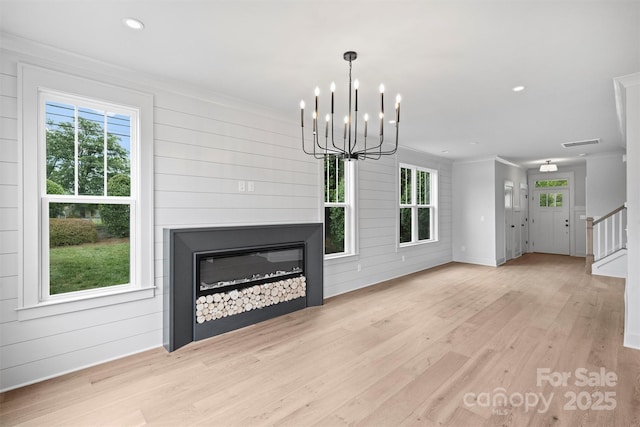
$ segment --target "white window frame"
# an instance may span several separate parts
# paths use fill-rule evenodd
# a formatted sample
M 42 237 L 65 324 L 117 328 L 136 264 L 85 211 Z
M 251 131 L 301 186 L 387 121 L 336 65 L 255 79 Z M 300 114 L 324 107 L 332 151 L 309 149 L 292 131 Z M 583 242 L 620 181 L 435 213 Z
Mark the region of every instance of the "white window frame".
M 405 163 L 399 163 L 398 172 L 398 195 L 397 199 L 398 203 L 397 232 L 397 237 L 396 241 L 399 247 L 404 247 L 435 242 L 438 242 L 438 211 L 437 207 L 438 195 L 437 191 L 438 187 L 438 171 L 433 169 L 427 168 Z M 417 181 L 418 171 L 430 173 L 429 186 L 430 197 L 429 204 L 419 204 L 417 201 Z M 407 242 L 400 242 L 400 237 L 401 233 L 400 228 L 400 210 L 403 208 L 410 208 L 412 213 L 411 232 L 411 241 Z M 418 208 L 430 208 L 430 238 L 421 240 L 418 239 L 419 234 L 418 225 Z M 411 203 L 402 204 L 400 195 L 402 184 L 401 180 L 402 173 L 402 169 L 407 169 L 411 170 Z
M 344 202 L 326 202 L 324 186 L 328 185 L 323 161 L 321 166 L 323 179 L 323 207 L 322 211 L 323 219 L 323 223 L 326 225 L 324 214 L 326 207 L 343 207 L 345 210 L 344 251 L 330 254 L 323 254 L 326 260 L 351 256 L 357 254 L 356 200 L 355 191 L 356 173 L 357 175 L 356 161 L 349 161 L 342 159 L 338 160 L 344 162 L 345 183 L 344 187 L 345 191 L 345 198 Z
M 21 210 L 22 248 L 20 260 L 18 320 L 26 320 L 149 298 L 155 295 L 154 274 L 153 205 L 153 99 L 151 95 L 61 72 L 21 63 L 18 67 L 19 136 L 22 146 L 22 156 L 20 166 L 22 172 L 21 191 L 24 196 Z M 48 286 L 48 231 L 45 227 L 48 222 L 48 202 L 63 200 L 64 196 L 46 195 L 46 181 L 42 169 L 46 156 L 44 99 L 51 99 L 57 96 L 69 100 L 77 100 L 79 105 L 93 106 L 103 104 L 120 106 L 137 116 L 137 134 L 134 139 L 138 141 L 137 147 L 131 146 L 131 195 L 126 202 L 131 204 L 132 218 L 131 243 L 132 281 L 128 284 L 68 293 L 50 296 Z M 83 201 L 90 204 L 96 201 L 107 202 L 103 197 L 84 196 Z
M 141 278 L 139 273 L 140 269 L 136 262 L 137 244 L 139 223 L 136 218 L 137 209 L 138 179 L 139 175 L 137 170 L 139 166 L 138 157 L 139 139 L 138 141 L 139 110 L 117 105 L 41 89 L 39 93 L 39 129 L 38 133 L 39 153 L 38 163 L 40 182 L 41 230 L 49 230 L 49 203 L 70 203 L 125 204 L 130 206 L 130 272 L 132 272 L 130 283 L 75 292 L 51 295 L 50 290 L 50 249 L 49 233 L 41 233 L 41 260 L 40 297 L 41 301 L 47 301 L 66 300 L 70 298 L 91 295 L 98 296 L 112 293 L 117 289 L 121 291 L 135 289 Z M 114 196 L 107 196 L 106 162 L 104 173 L 104 187 L 102 196 L 74 195 L 48 195 L 46 189 L 46 103 L 49 101 L 72 105 L 76 107 L 86 108 L 129 116 L 131 121 L 130 155 L 131 175 L 131 193 L 130 197 Z M 76 166 L 79 159 L 75 158 Z M 107 131 L 106 125 L 104 131 Z

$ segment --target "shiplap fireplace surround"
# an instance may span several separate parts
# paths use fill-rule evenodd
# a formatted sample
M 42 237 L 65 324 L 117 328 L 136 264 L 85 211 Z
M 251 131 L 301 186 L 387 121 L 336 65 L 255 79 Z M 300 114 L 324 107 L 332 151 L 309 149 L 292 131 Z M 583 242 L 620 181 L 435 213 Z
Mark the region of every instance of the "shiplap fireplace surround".
M 323 227 L 321 223 L 173 229 L 164 229 L 164 279 L 163 344 L 168 351 L 173 351 L 193 341 L 200 340 L 311 306 L 323 305 Z M 259 253 L 270 253 L 276 258 L 284 254 L 288 257 L 297 252 L 301 254 L 300 267 L 288 272 L 278 272 L 272 279 L 260 277 L 255 281 L 234 284 L 230 283 L 207 290 L 203 288 L 199 265 L 206 266 L 210 260 L 214 267 L 217 259 L 242 259 L 243 255 Z M 209 314 L 212 307 L 225 306 L 224 317 Z M 249 266 L 234 279 L 243 279 L 254 275 Z M 254 276 L 263 276 L 264 272 L 260 271 Z

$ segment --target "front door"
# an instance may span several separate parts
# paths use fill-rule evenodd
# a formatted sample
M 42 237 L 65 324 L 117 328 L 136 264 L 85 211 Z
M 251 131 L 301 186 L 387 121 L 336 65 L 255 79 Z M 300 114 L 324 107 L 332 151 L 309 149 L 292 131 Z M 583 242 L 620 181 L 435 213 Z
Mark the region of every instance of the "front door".
M 569 189 L 557 189 L 552 187 L 548 187 L 534 190 L 532 203 L 534 213 L 531 225 L 531 235 L 532 251 L 537 252 L 570 255 L 570 228 Z

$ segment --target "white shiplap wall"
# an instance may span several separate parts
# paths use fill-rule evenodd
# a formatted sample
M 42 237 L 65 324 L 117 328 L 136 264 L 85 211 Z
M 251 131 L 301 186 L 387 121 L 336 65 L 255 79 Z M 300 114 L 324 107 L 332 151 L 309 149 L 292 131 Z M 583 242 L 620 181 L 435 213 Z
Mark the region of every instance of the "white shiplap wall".
M 44 48 L 10 40 L 0 54 L 0 390 L 5 390 L 162 345 L 162 230 L 166 227 L 177 227 L 304 222 L 320 222 L 322 213 L 321 165 L 299 149 L 299 125 L 282 114 L 176 83 L 170 86 L 150 76 L 141 76 L 73 56 L 66 57 L 60 51 L 50 52 Z M 95 80 L 124 86 L 154 95 L 154 236 L 155 284 L 159 289 L 155 298 L 33 320 L 18 321 L 15 310 L 18 306 L 20 222 L 19 218 L 20 146 L 18 139 L 17 60 L 75 73 Z M 403 152 L 396 158 L 359 163 L 359 255 L 325 262 L 325 296 L 331 296 L 450 261 L 451 257 L 451 165 L 447 162 L 413 152 Z M 396 244 L 397 198 L 397 161 L 403 161 L 439 170 L 440 242 L 399 249 Z M 239 192 L 239 181 L 247 188 L 250 180 L 254 185 L 254 192 Z
M 452 260 L 452 244 L 451 225 L 452 221 L 451 180 L 451 162 L 440 158 L 401 148 L 396 156 L 377 160 L 358 162 L 358 212 L 359 234 L 359 255 L 332 260 L 325 261 L 325 297 L 335 295 L 446 263 Z M 398 163 L 406 163 L 438 170 L 438 189 L 439 241 L 399 248 L 397 244 L 398 204 Z

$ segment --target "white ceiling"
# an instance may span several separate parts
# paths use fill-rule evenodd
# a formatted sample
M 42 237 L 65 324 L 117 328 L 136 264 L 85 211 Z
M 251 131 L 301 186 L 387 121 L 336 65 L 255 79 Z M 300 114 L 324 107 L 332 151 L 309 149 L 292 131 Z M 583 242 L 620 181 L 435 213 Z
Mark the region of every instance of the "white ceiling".
M 246 0 L 174 1 L 109 0 L 0 0 L 1 31 L 159 77 L 178 80 L 273 108 L 298 120 L 301 97 L 310 105 L 314 86 L 322 88 L 321 105 L 326 105 L 329 84 L 335 80 L 340 95 L 346 92 L 348 65 L 342 58 L 343 51 L 357 50 L 359 57 L 353 64 L 353 73 L 360 81 L 360 110 L 373 115 L 378 108 L 378 84 L 384 81 L 390 112 L 396 91 L 402 94 L 401 144 L 455 160 L 496 155 L 529 166 L 550 159 L 565 164 L 582 160 L 578 155 L 619 150 L 623 145 L 616 119 L 613 78 L 640 71 L 640 1 L 428 1 L 384 0 L 376 1 Z M 564 150 L 560 143 L 599 138 L 600 145 Z M 136 32 L 123 26 L 122 18 L 130 16 L 143 20 L 146 29 Z M 519 84 L 527 88 L 517 94 L 510 89 Z

